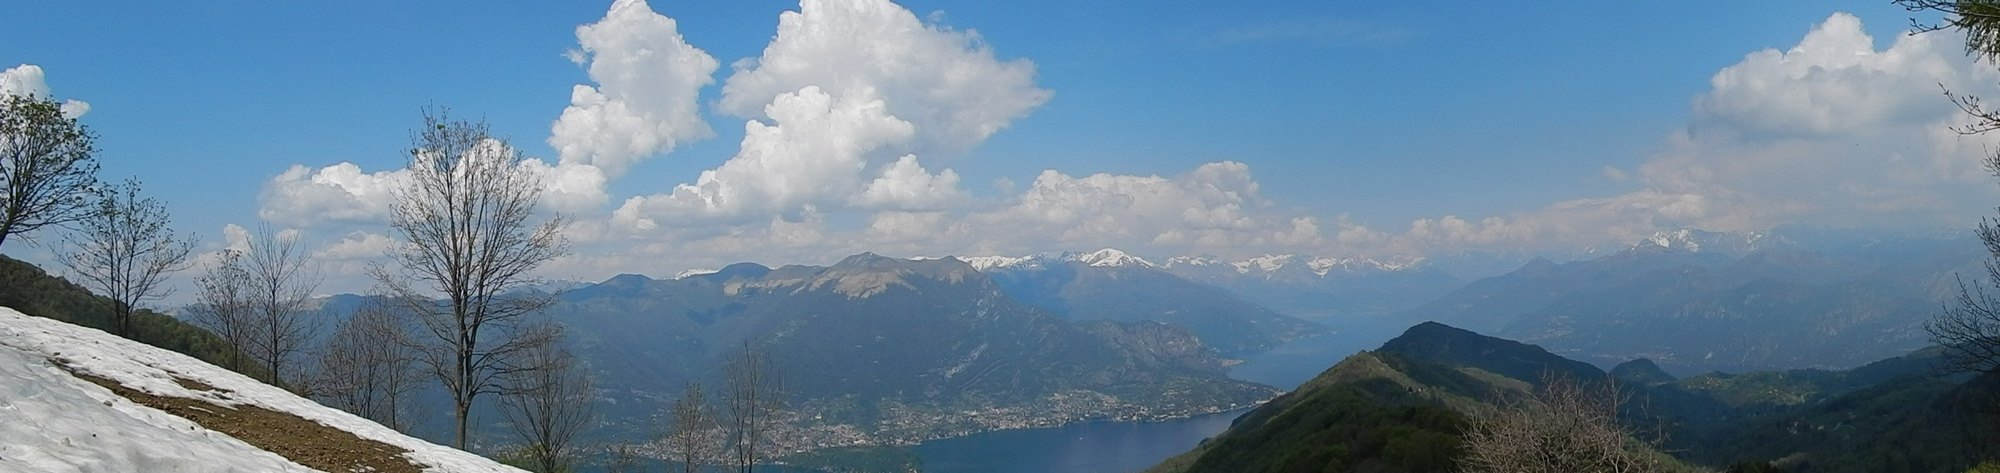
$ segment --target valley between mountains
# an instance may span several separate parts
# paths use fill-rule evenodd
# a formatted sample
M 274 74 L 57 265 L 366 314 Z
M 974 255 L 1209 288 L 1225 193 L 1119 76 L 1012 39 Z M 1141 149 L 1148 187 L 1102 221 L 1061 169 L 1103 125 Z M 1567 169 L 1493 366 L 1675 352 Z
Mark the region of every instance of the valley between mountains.
M 790 403 L 776 440 L 786 452 L 857 446 L 903 445 L 994 430 L 1046 427 L 1084 421 L 1173 419 L 1258 405 L 1296 387 L 1258 385 L 1228 376 L 1237 360 L 1289 341 L 1341 331 L 1342 324 L 1405 325 L 1434 320 L 1537 344 L 1559 354 L 1606 367 L 1641 357 L 1676 375 L 1804 368 L 1841 369 L 1892 357 L 1926 346 L 1922 323 L 1981 249 L 1968 239 L 1902 238 L 1793 239 L 1782 234 L 1731 234 L 1683 231 L 1664 233 L 1615 251 L 1580 253 L 1562 264 L 1538 256 L 1505 273 L 1474 278 L 1451 275 L 1455 260 L 1382 261 L 1278 255 L 1237 262 L 1181 256 L 1158 263 L 1113 249 L 1016 257 L 902 258 L 859 253 L 827 266 L 737 264 L 669 279 L 630 275 L 560 288 L 560 302 L 548 312 L 568 328 L 599 380 L 614 438 L 641 440 L 655 428 L 649 424 L 687 383 L 719 384 L 727 356 L 746 347 L 765 352 L 781 371 Z M 361 295 L 325 298 L 323 309 L 335 317 L 367 302 Z

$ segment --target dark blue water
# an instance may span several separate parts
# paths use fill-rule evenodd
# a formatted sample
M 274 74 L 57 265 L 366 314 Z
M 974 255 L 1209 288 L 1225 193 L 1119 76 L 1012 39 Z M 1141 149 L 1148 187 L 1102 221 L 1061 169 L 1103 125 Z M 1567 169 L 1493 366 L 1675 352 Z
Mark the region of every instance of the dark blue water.
M 1230 374 L 1233 378 L 1265 384 L 1289 390 L 1311 379 L 1341 360 L 1358 352 L 1377 348 L 1406 329 L 1405 324 L 1364 321 L 1340 323 L 1338 333 L 1293 341 L 1263 353 L 1247 358 L 1247 362 L 1232 369 Z
M 999 431 L 924 443 L 915 448 L 927 473 L 1118 473 L 1139 471 L 1194 447 L 1202 440 L 1222 432 L 1242 410 L 1163 422 L 1105 422 L 1080 424 L 1054 428 Z M 1294 341 L 1253 357 L 1231 370 L 1232 377 L 1289 389 L 1307 381 L 1345 357 L 1362 350 L 1373 349 L 1399 333 L 1401 326 L 1340 324 L 1338 333 Z
M 1201 441 L 1223 430 L 1242 410 L 1172 421 L 1148 423 L 1128 422 L 1104 422 L 1077 424 L 1055 428 L 1001 431 L 927 442 L 915 448 L 926 473 L 1087 473 L 1136 471 L 1150 466 L 1168 457 L 1191 449 Z

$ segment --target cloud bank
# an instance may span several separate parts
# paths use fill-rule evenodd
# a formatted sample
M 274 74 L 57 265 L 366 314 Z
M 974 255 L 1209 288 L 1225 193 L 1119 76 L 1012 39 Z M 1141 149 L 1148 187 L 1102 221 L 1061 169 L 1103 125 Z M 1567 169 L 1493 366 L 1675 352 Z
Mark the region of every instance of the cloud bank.
M 1809 30 L 1794 47 L 1754 51 L 1711 77 L 1709 90 L 1693 99 L 1688 125 L 1667 135 L 1665 149 L 1633 170 L 1606 167 L 1600 175 L 1639 186 L 1624 194 L 1563 200 L 1535 210 L 1474 221 L 1454 216 L 1419 219 L 1397 234 L 1354 226 L 1344 229 L 1366 248 L 1409 253 L 1468 248 L 1553 248 L 1628 243 L 1665 228 L 1692 227 L 1722 231 L 1754 231 L 1787 224 L 1856 227 L 1888 225 L 1916 228 L 1963 228 L 1989 211 L 1996 195 L 1980 159 L 1998 144 L 1992 136 L 1962 136 L 1949 130 L 1967 119 L 1941 95 L 1940 86 L 1955 93 L 1991 97 L 2000 95 L 2000 77 L 1993 64 L 1977 63 L 1963 54 L 1960 40 L 1949 32 L 1897 36 L 1882 50 L 1854 15 L 1837 12 Z
M 729 159 L 695 175 L 659 180 L 658 190 L 616 199 L 605 190 L 639 163 L 713 134 L 702 113 L 700 94 L 714 85 L 719 62 L 678 34 L 676 21 L 632 0 L 616 2 L 601 20 L 578 28 L 574 59 L 595 85 L 575 85 L 548 138 L 557 160 L 523 163 L 550 183 L 545 205 L 576 218 L 571 234 L 578 253 L 551 267 L 552 275 L 593 279 L 627 271 L 660 275 L 740 261 L 826 263 L 863 250 L 905 255 L 1010 254 L 1112 246 L 1148 255 L 1301 253 L 1421 256 L 1445 251 L 1568 249 L 1629 243 L 1665 229 L 1758 230 L 1791 223 L 1843 226 L 1878 224 L 1961 225 L 1984 213 L 1995 195 L 1978 159 L 1995 142 L 1945 130 L 1964 119 L 1938 95 L 1938 85 L 1966 93 L 1995 96 L 2000 74 L 1963 56 L 1947 34 L 1899 35 L 1880 50 L 1855 16 L 1835 13 L 1788 48 L 1754 51 L 1714 74 L 1706 91 L 1691 99 L 1688 123 L 1664 134 L 1662 147 L 1639 167 L 1570 170 L 1627 186 L 1611 195 L 1581 196 L 1503 215 L 1427 217 L 1375 228 L 1341 215 L 1316 215 L 1265 197 L 1252 171 L 1255 157 L 1227 159 L 1146 176 L 1045 169 L 1019 190 L 1005 184 L 997 194 L 979 195 L 948 164 L 1051 100 L 1029 58 L 1004 58 L 975 32 L 934 24 L 889 1 L 801 1 L 798 11 L 781 14 L 775 34 L 758 56 L 736 60 L 709 111 L 742 120 L 743 137 Z M 341 163 L 318 168 L 295 166 L 268 182 L 261 218 L 330 235 L 323 254 L 354 261 L 393 245 L 380 229 L 399 170 L 373 171 Z

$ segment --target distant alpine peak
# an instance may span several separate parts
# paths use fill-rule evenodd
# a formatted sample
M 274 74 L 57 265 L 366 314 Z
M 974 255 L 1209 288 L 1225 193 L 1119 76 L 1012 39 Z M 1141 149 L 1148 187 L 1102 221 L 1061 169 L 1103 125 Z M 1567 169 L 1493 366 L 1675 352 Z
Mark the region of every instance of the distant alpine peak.
M 1335 257 L 1317 257 L 1293 254 L 1267 254 L 1230 264 L 1241 274 L 1271 273 L 1292 268 L 1300 268 L 1322 277 L 1335 270 L 1353 271 L 1358 270 L 1398 271 L 1414 269 L 1425 260 L 1420 257 L 1399 257 L 1379 259 L 1357 256 Z
M 1232 265 L 1232 263 L 1211 255 L 1200 255 L 1196 256 L 1180 256 L 1169 258 L 1166 262 L 1165 267 L 1191 266 L 1202 267 Z
M 1041 253 L 1018 257 L 1000 256 L 974 256 L 957 258 L 978 270 L 983 271 L 998 269 L 1039 269 L 1058 263 L 1075 262 L 1095 267 L 1133 267 L 1156 268 L 1160 266 L 1142 258 L 1114 248 L 1106 248 L 1090 252 Z
M 957 257 L 981 272 L 999 269 L 1038 269 L 1061 263 L 1076 262 L 1095 267 L 1135 267 L 1169 269 L 1205 268 L 1201 271 L 1220 271 L 1241 274 L 1266 274 L 1290 268 L 1296 268 L 1322 277 L 1336 270 L 1353 271 L 1402 271 L 1416 269 L 1426 260 L 1420 257 L 1394 257 L 1381 259 L 1358 256 L 1332 257 L 1317 257 L 1295 254 L 1269 254 L 1238 261 L 1232 261 L 1211 255 L 1179 256 L 1164 260 L 1164 264 L 1158 264 L 1115 248 L 1106 248 L 1089 252 L 1041 253 L 1018 257 L 1004 256 Z
M 1688 228 L 1683 228 L 1658 232 L 1633 245 L 1632 249 L 1656 248 L 1694 252 L 1712 251 L 1730 253 L 1746 253 L 1783 243 L 1781 237 L 1773 237 L 1767 232 L 1758 231 L 1742 232 L 1714 232 Z
M 1149 267 L 1157 267 L 1157 265 L 1138 257 L 1113 248 L 1105 248 L 1093 252 L 1076 255 L 1072 259 L 1095 267 L 1121 267 L 1126 266 Z
M 1021 265 L 1032 257 L 985 256 L 962 256 L 957 258 L 978 270 L 985 271 L 1000 268 L 1012 267 Z
M 1267 254 L 1261 256 L 1234 263 L 1239 273 L 1248 273 L 1253 271 L 1270 272 L 1282 269 L 1292 264 L 1300 262 L 1303 258 L 1293 254 L 1285 254 L 1277 255 Z

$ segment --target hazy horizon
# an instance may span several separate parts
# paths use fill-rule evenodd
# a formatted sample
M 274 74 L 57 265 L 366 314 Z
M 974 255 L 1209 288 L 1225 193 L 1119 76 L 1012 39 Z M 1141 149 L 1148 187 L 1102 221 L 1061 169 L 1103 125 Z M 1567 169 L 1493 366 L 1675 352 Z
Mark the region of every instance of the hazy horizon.
M 863 251 L 895 256 L 1008 255 L 1116 248 L 1149 258 L 1207 254 L 1235 260 L 1266 254 L 1411 258 L 1470 251 L 1530 253 L 1616 247 L 1664 230 L 1759 231 L 1789 225 L 1920 232 L 1962 231 L 1992 212 L 2000 194 L 1979 160 L 1997 141 L 1948 130 L 1965 119 L 1940 92 L 2000 96 L 2000 73 L 1967 57 L 1955 32 L 1907 35 L 1909 14 L 1888 4 L 1609 5 L 1582 17 L 1567 5 L 1285 4 L 980 4 L 803 1 L 798 3 L 442 5 L 23 5 L 17 27 L 0 33 L 0 90 L 65 99 L 99 135 L 106 179 L 137 176 L 170 207 L 179 230 L 200 236 L 208 253 L 236 244 L 261 222 L 302 235 L 327 269 L 326 293 L 365 291 L 362 269 L 394 244 L 384 218 L 408 133 L 427 105 L 488 121 L 547 178 L 543 209 L 570 216 L 574 253 L 543 270 L 544 277 L 596 282 L 623 272 L 660 277 L 737 262 L 827 264 Z M 61 239 L 46 233 L 8 253 L 43 264 Z

